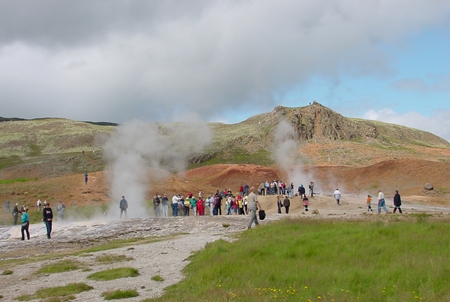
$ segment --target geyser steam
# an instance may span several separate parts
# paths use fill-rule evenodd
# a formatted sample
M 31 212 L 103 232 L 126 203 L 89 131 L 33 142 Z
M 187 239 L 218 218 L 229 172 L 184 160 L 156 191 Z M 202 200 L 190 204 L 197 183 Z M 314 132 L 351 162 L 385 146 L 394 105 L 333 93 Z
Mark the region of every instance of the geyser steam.
M 212 136 L 211 130 L 206 123 L 177 123 L 164 126 L 153 123 L 146 123 L 142 121 L 136 120 L 117 127 L 116 131 L 107 139 L 104 145 L 104 153 L 107 164 L 106 174 L 110 183 L 110 197 L 112 201 L 112 206 L 108 214 L 109 218 L 117 218 L 119 214 L 119 203 L 121 196 L 125 196 L 129 204 L 128 213 L 128 218 L 145 217 L 147 212 L 145 202 L 149 186 L 149 178 L 151 171 L 158 171 L 156 176 L 166 177 L 172 172 L 180 172 L 186 168 L 188 158 L 194 154 L 200 153 L 211 140 Z

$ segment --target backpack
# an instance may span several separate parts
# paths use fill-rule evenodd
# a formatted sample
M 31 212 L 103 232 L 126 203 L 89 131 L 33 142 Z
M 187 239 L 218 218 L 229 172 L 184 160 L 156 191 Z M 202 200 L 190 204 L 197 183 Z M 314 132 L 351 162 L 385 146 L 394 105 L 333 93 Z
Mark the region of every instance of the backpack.
M 264 220 L 266 216 L 266 214 L 264 210 L 259 210 L 258 215 L 259 213 L 259 218 L 260 220 Z

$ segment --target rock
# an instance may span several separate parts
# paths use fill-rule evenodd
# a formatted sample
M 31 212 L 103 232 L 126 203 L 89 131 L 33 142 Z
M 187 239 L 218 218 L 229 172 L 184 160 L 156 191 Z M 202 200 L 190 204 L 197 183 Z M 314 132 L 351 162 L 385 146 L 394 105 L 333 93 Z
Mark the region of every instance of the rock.
M 433 190 L 434 189 L 432 184 L 430 183 L 426 183 L 424 187 L 425 190 Z

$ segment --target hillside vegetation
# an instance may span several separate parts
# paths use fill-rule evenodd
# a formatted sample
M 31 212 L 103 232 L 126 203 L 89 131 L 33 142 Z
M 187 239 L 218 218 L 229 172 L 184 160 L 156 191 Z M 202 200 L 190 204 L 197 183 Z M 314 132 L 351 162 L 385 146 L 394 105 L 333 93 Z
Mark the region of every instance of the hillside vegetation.
M 277 127 L 283 119 L 291 127 L 289 139 L 293 140 L 297 147 L 291 154 L 299 163 L 317 165 L 366 166 L 389 159 L 407 158 L 424 159 L 435 161 L 447 161 L 450 148 L 449 142 L 428 132 L 397 125 L 359 119 L 347 118 L 315 102 L 307 106 L 295 108 L 278 106 L 272 112 L 259 114 L 237 124 L 209 123 L 214 135 L 212 141 L 203 153 L 192 156 L 189 160 L 193 167 L 215 164 L 228 163 L 270 165 L 275 164 L 271 153 L 277 148 Z M 22 169 L 26 167 L 40 170 L 47 175 L 62 175 L 81 172 L 88 166 L 91 171 L 103 170 L 105 164 L 101 152 L 102 142 L 116 129 L 113 123 L 93 123 L 51 118 L 27 120 L 0 118 L 0 169 Z M 89 152 L 89 157 L 82 156 L 82 151 Z M 165 126 L 160 124 L 160 129 L 163 134 Z

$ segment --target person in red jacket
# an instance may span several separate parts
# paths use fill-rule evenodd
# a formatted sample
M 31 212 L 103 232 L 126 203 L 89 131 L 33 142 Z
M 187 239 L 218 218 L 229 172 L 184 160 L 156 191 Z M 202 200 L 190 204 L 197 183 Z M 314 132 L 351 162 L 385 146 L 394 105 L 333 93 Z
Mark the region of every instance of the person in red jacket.
M 201 198 L 199 198 L 197 202 L 197 207 L 198 215 L 200 216 L 204 216 L 204 200 Z

